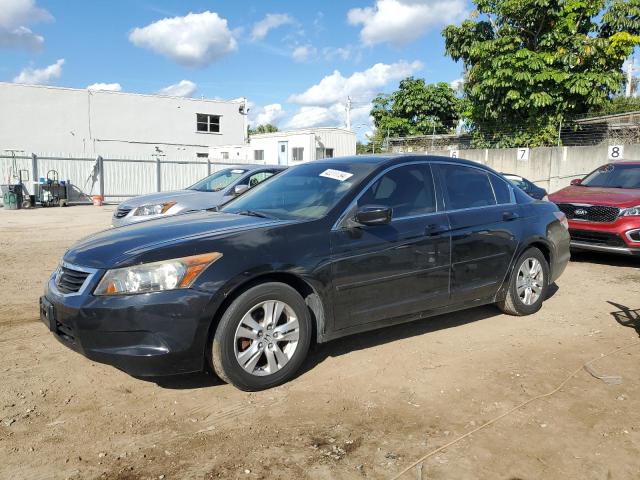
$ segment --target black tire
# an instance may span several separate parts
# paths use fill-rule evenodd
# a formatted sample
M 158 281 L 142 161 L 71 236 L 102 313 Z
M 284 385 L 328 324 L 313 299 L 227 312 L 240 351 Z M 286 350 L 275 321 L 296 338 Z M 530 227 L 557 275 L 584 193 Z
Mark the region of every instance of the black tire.
M 518 259 L 511 274 L 509 281 L 508 289 L 504 299 L 501 301 L 497 302 L 497 306 L 505 313 L 516 316 L 524 316 L 533 314 L 540 310 L 548 292 L 549 272 L 549 266 L 545 257 L 538 248 L 533 247 L 526 250 Z M 524 263 L 529 261 L 530 259 L 534 259 L 538 261 L 542 268 L 542 290 L 536 301 L 530 304 L 526 304 L 517 292 L 517 285 L 520 269 Z
M 268 282 L 251 288 L 237 297 L 229 306 L 223 314 L 217 327 L 211 343 L 211 366 L 214 372 L 223 380 L 244 391 L 255 391 L 267 389 L 284 383 L 293 377 L 307 356 L 311 339 L 312 326 L 309 312 L 304 300 L 296 290 L 286 284 L 274 282 Z M 293 310 L 298 321 L 298 343 L 290 358 L 286 364 L 274 373 L 261 376 L 250 373 L 243 368 L 236 357 L 236 341 L 235 335 L 239 325 L 245 315 L 262 302 L 274 300 L 283 302 Z

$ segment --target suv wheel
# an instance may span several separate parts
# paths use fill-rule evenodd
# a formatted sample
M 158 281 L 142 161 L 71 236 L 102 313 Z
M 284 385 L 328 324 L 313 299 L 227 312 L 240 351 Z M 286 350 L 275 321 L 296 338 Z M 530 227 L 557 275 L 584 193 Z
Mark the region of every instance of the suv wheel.
M 243 390 L 252 391 L 266 389 L 283 383 L 292 378 L 306 357 L 309 348 L 311 336 L 311 320 L 306 304 L 298 292 L 286 284 L 273 282 L 252 287 L 234 300 L 224 313 L 217 328 L 212 342 L 211 353 L 212 367 L 216 374 L 224 380 Z
M 529 248 L 520 256 L 512 273 L 509 282 L 508 290 L 505 299 L 497 303 L 498 307 L 504 312 L 511 315 L 521 316 L 528 315 L 535 313 L 541 308 L 543 302 L 546 298 L 548 288 L 549 266 L 546 259 L 540 250 L 536 248 Z

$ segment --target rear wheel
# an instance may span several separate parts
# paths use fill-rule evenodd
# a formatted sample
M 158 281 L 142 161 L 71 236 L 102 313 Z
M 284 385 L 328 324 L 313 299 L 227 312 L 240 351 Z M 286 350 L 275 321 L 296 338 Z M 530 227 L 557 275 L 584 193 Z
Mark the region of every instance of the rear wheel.
M 296 290 L 283 283 L 269 282 L 249 289 L 234 300 L 224 313 L 216 330 L 211 347 L 211 358 L 213 370 L 222 379 L 243 390 L 254 391 L 273 387 L 289 380 L 300 367 L 308 352 L 311 336 L 311 319 L 305 302 Z
M 549 270 L 548 262 L 540 250 L 536 248 L 529 248 L 519 258 L 512 273 L 509 283 L 508 290 L 504 300 L 497 303 L 498 307 L 507 314 L 519 316 L 529 315 L 537 312 L 546 298 L 548 288 Z

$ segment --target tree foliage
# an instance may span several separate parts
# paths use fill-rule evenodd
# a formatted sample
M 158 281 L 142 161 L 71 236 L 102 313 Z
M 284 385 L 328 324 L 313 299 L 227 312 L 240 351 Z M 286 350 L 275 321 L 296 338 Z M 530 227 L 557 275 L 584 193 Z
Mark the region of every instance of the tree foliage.
M 622 64 L 640 42 L 640 0 L 474 0 L 477 10 L 472 18 L 457 26 L 447 26 L 443 32 L 447 54 L 457 61 L 462 61 L 466 71 L 464 90 L 468 103 L 467 114 L 477 136 L 477 143 L 484 141 L 502 146 L 527 145 L 533 146 L 549 143 L 557 136 L 557 126 L 561 118 L 600 109 L 609 102 L 612 94 L 618 91 L 623 80 Z
M 254 134 L 271 133 L 278 132 L 278 128 L 275 126 L 269 123 L 265 124 L 263 124 L 259 125 L 254 128 L 249 127 L 248 132 L 250 135 Z
M 373 101 L 371 113 L 376 129 L 376 135 L 373 141 L 378 143 L 387 136 L 402 136 L 438 133 L 448 133 L 454 130 L 460 116 L 460 100 L 456 96 L 454 90 L 446 83 L 426 84 L 424 80 L 408 77 L 400 82 L 398 90 L 390 94 L 379 94 Z

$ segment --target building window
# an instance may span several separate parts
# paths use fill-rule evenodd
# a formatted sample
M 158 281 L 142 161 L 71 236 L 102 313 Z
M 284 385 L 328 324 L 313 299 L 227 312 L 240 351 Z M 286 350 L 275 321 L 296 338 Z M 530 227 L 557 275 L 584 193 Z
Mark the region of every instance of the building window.
M 294 147 L 292 150 L 292 160 L 295 161 L 302 161 L 304 160 L 303 156 L 304 150 L 304 148 L 300 147 Z
M 333 158 L 334 153 L 334 149 L 332 148 L 327 148 L 320 147 L 316 148 L 316 159 Z
M 207 133 L 220 133 L 220 115 L 197 114 L 197 131 Z
M 209 154 L 207 153 L 198 153 L 196 154 L 198 159 L 207 159 L 209 158 Z
M 254 150 L 254 160 L 257 161 L 263 161 L 264 159 L 264 150 Z
M 221 152 L 221 156 L 222 160 L 228 160 L 229 158 L 229 152 Z

